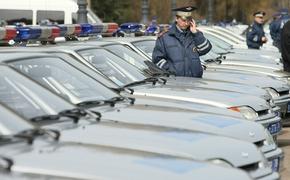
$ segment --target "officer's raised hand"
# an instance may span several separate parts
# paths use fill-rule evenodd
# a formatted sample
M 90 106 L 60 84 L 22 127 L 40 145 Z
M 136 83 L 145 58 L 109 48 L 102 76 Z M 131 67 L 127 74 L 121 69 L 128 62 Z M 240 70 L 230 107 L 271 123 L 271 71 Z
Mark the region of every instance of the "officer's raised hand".
M 265 37 L 261 37 L 263 38 L 261 39 L 263 43 L 265 43 L 269 40 Z
M 193 18 L 190 22 L 190 30 L 192 33 L 196 33 L 197 31 L 196 23 L 195 22 Z

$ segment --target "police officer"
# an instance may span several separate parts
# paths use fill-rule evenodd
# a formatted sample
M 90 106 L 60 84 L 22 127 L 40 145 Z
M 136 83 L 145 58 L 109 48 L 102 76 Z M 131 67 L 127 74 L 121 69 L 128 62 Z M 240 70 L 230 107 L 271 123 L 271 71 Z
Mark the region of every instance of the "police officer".
M 154 63 L 161 68 L 175 73 L 177 76 L 198 77 L 202 77 L 203 71 L 199 57 L 201 55 L 203 55 L 209 52 L 212 46 L 210 42 L 203 36 L 203 33 L 197 30 L 195 22 L 192 18 L 192 11 L 196 9 L 195 7 L 189 6 L 188 7 L 184 7 L 173 9 L 173 11 L 176 11 L 176 15 L 175 22 L 168 31 L 161 33 L 158 38 L 155 45 L 152 57 Z
M 290 18 L 288 14 L 288 9 L 283 8 L 285 9 L 280 9 L 278 13 L 276 14 L 278 15 L 276 20 L 272 20 L 274 21 L 270 24 L 270 33 L 273 40 L 273 45 L 276 46 L 281 52 L 281 35 L 282 29 L 284 25 Z
M 290 21 L 289 21 L 285 23 L 282 29 L 281 36 L 281 50 L 283 65 L 284 71 L 290 72 Z
M 260 49 L 260 48 L 263 44 L 267 42 L 267 38 L 265 37 L 265 33 L 263 29 L 264 17 L 266 14 L 266 13 L 262 11 L 258 11 L 253 14 L 254 18 L 254 22 L 250 27 L 248 31 L 246 36 L 247 38 L 247 45 L 249 49 Z

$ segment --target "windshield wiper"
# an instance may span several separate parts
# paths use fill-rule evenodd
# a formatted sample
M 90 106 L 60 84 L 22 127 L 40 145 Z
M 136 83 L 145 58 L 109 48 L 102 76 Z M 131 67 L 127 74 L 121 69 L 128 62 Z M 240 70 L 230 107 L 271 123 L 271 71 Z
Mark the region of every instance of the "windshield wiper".
M 134 92 L 134 90 L 130 88 L 118 87 L 120 88 L 109 88 L 112 90 L 118 93 L 118 94 L 125 91 L 126 92 L 130 94 L 133 94 Z
M 78 123 L 79 119 L 86 116 L 87 114 L 88 116 L 88 111 L 87 111 L 83 109 L 77 108 L 73 108 L 75 109 L 70 109 L 62 111 L 55 115 L 46 115 L 34 117 L 29 120 L 33 122 L 46 121 L 53 121 L 58 120 L 62 117 L 67 117 L 72 119 L 74 123 Z M 100 115 L 97 115 L 97 116 L 96 120 L 99 121 L 100 119 Z M 96 114 L 95 112 L 94 114 Z
M 49 137 L 53 138 L 54 141 L 58 141 L 61 134 L 60 133 L 58 130 L 49 129 L 45 129 L 35 128 L 36 129 L 32 129 L 21 131 L 21 132 L 14 135 L 13 136 L 13 137 L 26 139 L 28 143 L 29 144 L 33 144 L 33 142 L 35 138 L 40 136 L 49 135 Z
M 222 60 L 218 58 L 214 59 L 207 59 L 203 61 L 207 64 L 212 63 L 221 64 L 222 62 Z
M 133 83 L 129 83 L 123 86 L 124 87 L 128 87 L 141 84 L 144 84 L 148 82 L 152 82 L 153 86 L 154 85 L 158 82 L 158 78 L 154 77 L 150 77 L 145 79 L 144 80 L 132 82 Z
M 124 98 L 126 97 L 116 96 L 118 97 L 114 97 L 110 99 L 104 101 L 105 103 L 109 103 L 111 107 L 114 107 L 117 102 L 122 101 L 126 101 L 124 100 L 128 99 L 130 100 L 130 104 L 134 104 L 135 100 L 135 98 L 130 97 L 128 97 Z
M 7 157 L 1 156 L 0 157 L 0 169 L 10 172 L 13 165 L 14 165 L 14 161 L 11 159 Z
M 76 104 L 76 106 L 80 107 L 87 106 L 94 106 L 98 105 L 103 104 L 103 101 L 99 100 L 87 100 L 89 101 L 84 101 Z

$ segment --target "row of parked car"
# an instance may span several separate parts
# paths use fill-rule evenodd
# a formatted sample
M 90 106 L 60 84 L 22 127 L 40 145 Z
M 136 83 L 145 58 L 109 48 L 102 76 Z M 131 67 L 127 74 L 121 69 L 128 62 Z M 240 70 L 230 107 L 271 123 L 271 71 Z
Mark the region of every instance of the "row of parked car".
M 1 123 L 0 127 L 1 139 L 0 155 L 1 179 L 123 179 L 165 179 L 235 180 L 275 180 L 280 178 L 279 173 L 283 168 L 283 152 L 277 145 L 277 138 L 283 126 L 289 124 L 289 74 L 282 71 L 279 53 L 270 46 L 262 50 L 245 50 L 243 38 L 232 33 L 228 30 L 216 27 L 199 27 L 214 46 L 208 55 L 201 57 L 205 69 L 203 78 L 178 77 L 157 67 L 150 61 L 155 43 L 156 37 L 135 37 L 92 39 L 85 41 L 67 42 L 35 47 L 0 47 L 0 99 Z

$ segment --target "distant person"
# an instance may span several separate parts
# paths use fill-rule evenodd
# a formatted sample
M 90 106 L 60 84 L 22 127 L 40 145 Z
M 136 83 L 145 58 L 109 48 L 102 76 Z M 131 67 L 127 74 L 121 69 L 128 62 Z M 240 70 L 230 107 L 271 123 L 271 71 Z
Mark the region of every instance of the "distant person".
M 290 21 L 289 21 L 283 26 L 281 34 L 281 47 L 282 59 L 284 70 L 285 71 L 290 72 Z
M 212 46 L 210 42 L 204 37 L 203 33 L 197 30 L 196 24 L 192 17 L 192 11 L 196 9 L 196 7 L 188 6 L 189 7 L 184 7 L 173 9 L 173 11 L 176 11 L 175 23 L 172 24 L 171 28 L 167 31 L 160 34 L 156 42 L 153 52 L 152 58 L 154 63 L 161 68 L 175 73 L 177 76 L 198 77 L 202 77 L 203 73 L 203 69 L 200 61 L 199 56 L 203 55 L 209 52 Z
M 270 26 L 270 33 L 273 40 L 273 45 L 276 46 L 281 52 L 281 35 L 282 29 L 284 25 L 290 18 L 288 9 L 284 8 L 282 9 L 280 9 L 277 15 L 276 20 L 273 21 Z
M 279 22 L 281 17 L 281 13 L 279 12 L 277 12 L 273 14 L 273 18 L 272 22 L 271 22 L 269 27 L 270 31 L 270 34 L 273 41 L 273 46 L 277 47 L 279 50 L 280 48 L 278 41 L 278 37 L 277 37 L 279 32 L 278 32 L 280 28 L 276 28 L 281 26 L 279 26 Z
M 266 14 L 266 13 L 262 11 L 258 11 L 253 14 L 254 18 L 254 22 L 253 23 L 248 30 L 246 37 L 247 43 L 248 48 L 251 49 L 260 49 L 260 48 L 263 44 L 267 42 L 267 37 L 266 39 L 265 33 L 263 29 L 264 17 Z

